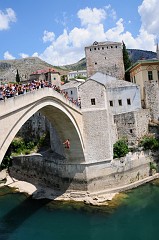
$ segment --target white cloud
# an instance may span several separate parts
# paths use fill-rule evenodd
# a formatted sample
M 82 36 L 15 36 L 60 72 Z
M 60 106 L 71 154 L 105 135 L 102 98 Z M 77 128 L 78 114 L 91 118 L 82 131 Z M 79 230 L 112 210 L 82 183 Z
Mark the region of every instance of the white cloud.
M 111 5 L 106 6 L 102 9 L 92 8 L 94 9 L 88 8 L 82 9 L 78 11 L 77 16 L 80 20 L 81 26 L 79 27 L 75 27 L 69 31 L 64 29 L 62 34 L 57 37 L 54 34 L 51 44 L 46 48 L 44 52 L 40 54 L 36 53 L 36 56 L 38 56 L 44 60 L 54 65 L 63 65 L 77 62 L 79 60 L 85 56 L 84 51 L 85 46 L 91 45 L 94 41 L 114 41 L 125 42 L 127 48 L 132 48 L 150 50 L 155 51 L 155 45 L 156 33 L 159 32 L 159 17 L 156 12 L 156 2 L 159 0 L 143 0 L 143 2 L 139 8 L 139 13 L 141 17 L 141 26 L 139 30 L 138 35 L 134 37 L 131 32 L 127 31 L 125 28 L 125 24 L 124 19 L 120 18 L 116 20 L 116 22 L 111 28 L 107 29 L 107 18 L 115 19 L 117 15 L 115 11 L 111 7 Z M 155 18 L 152 13 L 153 9 L 155 14 Z M 154 20 L 151 23 L 151 19 Z M 149 14 L 151 17 L 150 19 Z M 49 40 L 49 33 L 48 38 Z
M 4 54 L 4 59 L 7 60 L 11 60 L 16 58 L 10 54 L 9 51 L 6 51 Z
M 16 20 L 16 15 L 13 9 L 9 8 L 8 7 L 4 13 L 1 9 L 0 12 L 0 30 L 5 30 L 9 29 L 11 21 L 12 22 L 16 22 L 17 18 Z
M 151 34 L 155 34 L 159 33 L 159 21 L 158 4 L 159 4 L 158 0 L 143 0 L 142 4 L 139 6 L 138 11 L 141 17 L 142 25 L 141 27 L 149 33 Z
M 19 56 L 22 58 L 28 58 L 29 56 L 29 55 L 24 53 L 20 53 Z
M 90 24 L 99 24 L 102 20 L 106 19 L 106 11 L 103 9 L 99 9 L 95 8 L 91 9 L 87 7 L 87 8 L 79 10 L 77 14 L 81 21 L 82 26 L 84 26 Z
M 55 36 L 54 32 L 50 32 L 46 30 L 45 29 L 43 36 L 43 42 L 50 42 L 48 41 L 52 42 L 54 40 Z
M 39 57 L 39 54 L 36 52 L 32 54 L 32 57 Z

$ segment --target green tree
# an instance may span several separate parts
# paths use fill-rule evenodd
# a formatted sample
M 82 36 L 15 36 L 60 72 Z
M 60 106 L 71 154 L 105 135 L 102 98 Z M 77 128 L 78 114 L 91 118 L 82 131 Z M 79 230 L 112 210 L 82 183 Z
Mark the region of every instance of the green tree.
M 19 85 L 20 81 L 20 78 L 19 73 L 17 68 L 16 79 L 16 81 Z
M 127 51 L 125 43 L 123 41 L 123 55 L 124 67 L 126 71 L 131 65 L 131 63 L 128 53 L 128 51 Z
M 118 140 L 113 146 L 113 156 L 114 158 L 118 158 L 126 156 L 126 155 L 129 151 L 128 145 L 125 139 L 120 139 L 122 140 Z

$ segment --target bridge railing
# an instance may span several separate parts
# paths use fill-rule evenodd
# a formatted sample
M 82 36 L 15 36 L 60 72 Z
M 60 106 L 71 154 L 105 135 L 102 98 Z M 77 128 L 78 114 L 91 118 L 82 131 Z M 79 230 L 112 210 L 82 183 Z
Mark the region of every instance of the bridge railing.
M 45 98 L 48 97 L 50 97 L 56 99 L 54 100 L 60 102 L 80 113 L 80 107 L 75 104 L 65 97 L 64 98 L 63 94 L 58 92 L 53 89 L 48 87 L 43 87 L 45 88 L 41 88 L 31 91 L 32 92 L 27 92 L 24 94 L 20 94 L 20 95 L 9 98 L 5 98 L 5 100 L 1 100 L 0 103 L 0 116 L 2 116 L 5 114 L 15 111 L 20 108 L 22 108 L 26 105 L 32 104 L 32 103 Z

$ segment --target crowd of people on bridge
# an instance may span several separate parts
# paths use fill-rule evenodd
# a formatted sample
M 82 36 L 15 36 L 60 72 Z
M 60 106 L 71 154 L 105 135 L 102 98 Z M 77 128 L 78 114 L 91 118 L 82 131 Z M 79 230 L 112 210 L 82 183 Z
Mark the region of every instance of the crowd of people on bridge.
M 68 95 L 69 94 L 65 91 L 60 89 L 60 87 L 55 85 L 50 84 L 48 81 L 42 80 L 34 80 L 30 82 L 21 83 L 19 84 L 15 83 L 11 83 L 1 84 L 0 87 L 0 100 L 4 100 L 4 101 L 9 98 L 19 96 L 17 95 L 25 94 L 29 92 L 31 92 L 37 90 L 41 88 L 47 87 L 51 88 L 61 94 L 67 99 L 72 102 L 76 105 L 80 107 L 80 101 L 76 100 L 73 100 L 73 98 L 69 98 Z

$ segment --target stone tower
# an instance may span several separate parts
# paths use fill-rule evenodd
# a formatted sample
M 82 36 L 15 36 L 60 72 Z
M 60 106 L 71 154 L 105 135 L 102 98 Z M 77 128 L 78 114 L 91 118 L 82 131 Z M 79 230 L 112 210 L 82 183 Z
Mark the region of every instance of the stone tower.
M 122 47 L 122 43 L 118 42 L 112 42 L 109 41 L 105 42 L 94 42 L 93 45 L 85 47 L 85 51 L 87 68 L 87 73 L 88 77 L 96 73 L 96 72 L 100 72 L 108 74 L 118 78 L 119 79 L 124 79 L 125 72 L 124 67 L 123 56 Z

